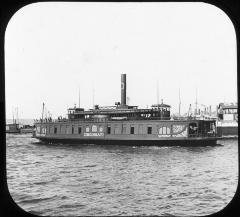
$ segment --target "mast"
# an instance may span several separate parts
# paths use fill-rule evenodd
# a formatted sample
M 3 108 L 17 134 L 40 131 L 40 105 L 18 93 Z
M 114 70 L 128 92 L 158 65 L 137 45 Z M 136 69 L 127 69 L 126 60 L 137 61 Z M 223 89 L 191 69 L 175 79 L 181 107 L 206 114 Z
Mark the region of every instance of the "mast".
M 44 107 L 45 105 L 43 101 L 42 114 L 42 122 L 43 120 L 44 111 Z
M 45 108 L 45 118 L 47 121 L 47 108 Z
M 42 125 L 43 121 L 44 109 L 44 103 L 43 101 L 42 113 L 41 126 L 40 130 L 40 134 L 42 134 Z
M 92 93 L 92 98 L 93 108 L 94 110 L 94 96 L 95 92 L 94 88 L 94 84 L 93 82 Z
M 19 123 L 18 110 L 18 107 L 16 107 L 16 123 L 20 124 Z
M 197 91 L 197 87 L 196 90 L 196 95 L 195 108 L 195 115 L 197 115 L 198 111 L 198 104 Z
M 14 108 L 12 109 L 13 117 L 13 125 L 14 123 Z
M 181 114 L 181 104 L 180 91 L 180 87 L 179 89 L 179 117 Z
M 80 89 L 79 87 L 78 99 L 79 97 L 78 102 L 78 106 L 80 109 Z
M 192 110 L 191 105 L 190 103 L 188 113 L 188 117 L 192 114 Z
M 48 110 L 48 117 L 51 118 L 51 114 Z

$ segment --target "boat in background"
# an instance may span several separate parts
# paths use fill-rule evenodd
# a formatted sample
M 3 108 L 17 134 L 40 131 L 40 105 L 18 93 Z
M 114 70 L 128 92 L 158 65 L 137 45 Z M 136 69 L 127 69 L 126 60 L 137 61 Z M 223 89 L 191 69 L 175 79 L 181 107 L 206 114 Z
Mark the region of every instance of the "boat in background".
M 23 134 L 29 133 L 33 133 L 34 129 L 34 126 L 26 125 L 22 125 L 19 123 L 12 123 L 10 124 L 6 124 L 6 131 L 4 132 L 8 133 Z
M 28 133 L 32 133 L 34 129 L 35 128 L 33 124 L 33 119 L 32 121 L 28 121 L 32 119 L 20 119 L 16 118 L 15 120 L 14 115 L 12 120 L 8 119 L 6 119 L 6 125 L 5 132 L 7 133 L 24 134 Z
M 225 138 L 233 138 L 238 137 L 238 104 L 236 103 L 227 104 L 225 103 L 220 103 L 217 110 L 218 112 L 217 118 L 218 118 L 217 124 L 217 128 L 218 136 L 221 136 Z
M 23 134 L 29 133 L 33 133 L 34 130 L 34 126 L 28 125 L 22 125 L 20 128 L 20 133 Z
M 6 124 L 6 133 L 20 133 L 20 128 L 18 123 L 15 122 L 17 121 L 14 122 L 10 124 Z
M 15 115 L 13 110 L 13 116 L 12 123 L 7 123 L 6 125 L 5 132 L 8 133 L 20 133 L 20 130 L 19 121 L 17 121 L 18 119 L 18 108 L 15 112 L 17 113 Z

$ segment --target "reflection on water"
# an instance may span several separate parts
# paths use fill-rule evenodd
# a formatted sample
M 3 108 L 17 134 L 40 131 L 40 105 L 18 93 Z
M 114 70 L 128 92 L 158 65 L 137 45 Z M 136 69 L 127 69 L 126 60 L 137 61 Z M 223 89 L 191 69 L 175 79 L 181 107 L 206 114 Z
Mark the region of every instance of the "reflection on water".
M 81 145 L 59 144 L 47 144 L 41 143 L 27 135 L 7 135 L 7 173 L 9 190 L 16 203 L 27 211 L 40 215 L 62 215 L 66 216 L 93 215 L 179 215 L 186 216 L 211 214 L 225 207 L 231 200 L 236 190 L 238 178 L 238 140 L 230 140 L 222 141 L 222 146 L 209 147 L 150 147 Z

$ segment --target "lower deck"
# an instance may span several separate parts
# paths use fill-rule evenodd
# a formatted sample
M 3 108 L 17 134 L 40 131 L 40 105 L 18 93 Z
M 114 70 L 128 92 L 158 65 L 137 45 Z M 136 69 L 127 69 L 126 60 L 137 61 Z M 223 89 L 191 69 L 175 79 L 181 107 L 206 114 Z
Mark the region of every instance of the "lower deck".
M 40 123 L 36 124 L 36 131 L 34 135 L 37 138 L 43 141 L 55 142 L 62 141 L 60 142 L 87 143 L 109 143 L 114 144 L 118 143 L 125 144 L 153 144 L 160 145 L 167 142 L 176 145 L 175 143 L 202 143 L 207 141 L 216 142 L 215 124 L 214 122 L 194 121 L 158 121 L 120 121 L 88 122 L 57 122 Z

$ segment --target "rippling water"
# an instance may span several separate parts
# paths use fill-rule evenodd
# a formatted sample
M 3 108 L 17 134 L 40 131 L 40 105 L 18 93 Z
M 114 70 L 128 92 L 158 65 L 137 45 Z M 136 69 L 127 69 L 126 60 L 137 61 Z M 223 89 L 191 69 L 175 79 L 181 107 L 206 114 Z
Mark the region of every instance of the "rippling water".
M 39 215 L 64 216 L 99 215 L 175 215 L 179 216 L 204 215 L 211 214 L 222 209 L 230 202 L 236 191 L 238 178 L 238 140 L 229 140 L 221 141 L 222 146 L 210 147 L 146 147 L 108 146 L 86 145 L 66 145 L 61 144 L 49 145 L 40 143 L 29 135 L 12 135 L 8 134 L 6 142 L 7 148 L 7 180 L 10 193 L 15 202 L 26 211 Z

